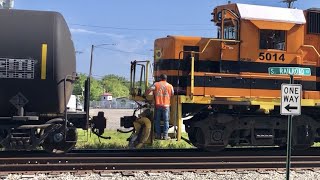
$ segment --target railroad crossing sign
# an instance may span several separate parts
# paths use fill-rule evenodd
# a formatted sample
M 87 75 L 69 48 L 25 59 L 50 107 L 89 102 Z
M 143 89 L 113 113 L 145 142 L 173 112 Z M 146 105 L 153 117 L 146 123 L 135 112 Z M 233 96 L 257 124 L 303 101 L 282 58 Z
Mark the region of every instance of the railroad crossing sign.
M 280 114 L 283 115 L 300 115 L 301 113 L 301 94 L 302 88 L 301 84 L 282 84 L 281 87 L 281 109 Z
M 311 69 L 309 68 L 293 67 L 269 67 L 268 70 L 269 74 L 272 75 L 294 75 L 307 76 L 311 76 Z

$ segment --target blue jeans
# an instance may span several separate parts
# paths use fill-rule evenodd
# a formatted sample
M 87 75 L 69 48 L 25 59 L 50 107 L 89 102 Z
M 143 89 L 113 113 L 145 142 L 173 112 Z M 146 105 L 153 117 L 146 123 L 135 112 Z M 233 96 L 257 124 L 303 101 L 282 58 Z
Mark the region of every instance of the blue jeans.
M 162 117 L 164 122 L 164 126 L 163 131 L 165 137 L 168 133 L 169 125 L 169 119 L 170 107 L 156 107 L 155 114 L 155 119 L 154 124 L 155 122 L 155 131 L 156 135 L 160 136 L 161 134 L 161 125 L 160 127 L 161 115 Z

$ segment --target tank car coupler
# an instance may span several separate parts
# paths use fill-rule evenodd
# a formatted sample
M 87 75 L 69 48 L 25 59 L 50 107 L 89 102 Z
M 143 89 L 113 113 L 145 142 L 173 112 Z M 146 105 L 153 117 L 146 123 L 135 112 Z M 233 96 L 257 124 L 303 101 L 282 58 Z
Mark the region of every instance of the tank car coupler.
M 108 137 L 102 136 L 104 132 L 104 128 L 105 129 L 107 124 L 107 120 L 104 116 L 104 112 L 98 112 L 98 115 L 97 116 L 93 116 L 93 117 L 90 121 L 91 128 L 93 133 L 97 135 L 98 137 L 106 139 L 111 139 L 111 137 Z

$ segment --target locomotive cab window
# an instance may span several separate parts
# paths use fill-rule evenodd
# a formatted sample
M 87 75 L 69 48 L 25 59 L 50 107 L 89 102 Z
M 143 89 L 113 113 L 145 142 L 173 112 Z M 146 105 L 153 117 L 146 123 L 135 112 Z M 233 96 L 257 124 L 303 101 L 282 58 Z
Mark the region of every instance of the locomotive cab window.
M 228 27 L 224 27 L 224 39 L 236 40 L 237 38 L 237 30 L 236 26 L 226 26 Z
M 238 21 L 234 19 L 226 19 L 224 20 L 223 29 L 223 39 L 236 40 L 238 40 Z M 222 38 L 221 33 L 221 26 L 219 26 L 218 29 L 218 38 L 220 39 Z
M 286 31 L 280 30 L 260 30 L 260 49 L 270 49 L 281 50 L 285 50 L 286 40 Z

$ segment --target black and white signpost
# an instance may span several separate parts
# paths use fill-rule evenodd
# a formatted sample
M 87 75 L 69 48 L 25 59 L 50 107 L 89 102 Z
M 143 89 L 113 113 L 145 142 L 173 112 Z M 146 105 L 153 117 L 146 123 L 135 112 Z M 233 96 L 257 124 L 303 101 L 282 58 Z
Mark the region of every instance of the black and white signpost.
M 311 74 L 311 70 L 310 68 L 288 67 L 270 67 L 268 70 L 270 75 L 289 75 L 290 77 L 290 83 L 288 84 L 281 84 L 281 101 L 280 114 L 283 115 L 287 115 L 288 117 L 287 140 L 287 146 L 286 169 L 286 179 L 289 180 L 291 163 L 290 165 L 291 156 L 291 152 L 292 132 L 292 119 L 294 115 L 301 115 L 301 99 L 302 85 L 300 84 L 294 84 L 294 80 L 293 76 L 295 75 L 304 76 L 310 76 Z

